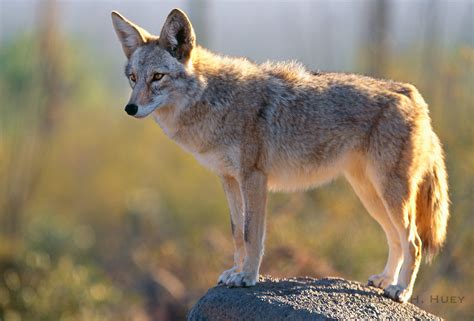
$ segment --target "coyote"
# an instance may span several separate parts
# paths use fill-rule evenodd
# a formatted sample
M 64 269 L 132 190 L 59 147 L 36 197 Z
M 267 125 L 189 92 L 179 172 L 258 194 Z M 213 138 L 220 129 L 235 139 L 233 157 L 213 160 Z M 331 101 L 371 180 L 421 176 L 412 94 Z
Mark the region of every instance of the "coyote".
M 159 36 L 152 35 L 116 12 L 112 12 L 112 22 L 128 61 L 124 72 L 133 90 L 124 111 L 137 119 L 151 115 L 167 135 L 220 177 L 230 209 L 231 226 L 235 248 L 233 267 L 220 275 L 217 283 L 232 286 L 251 286 L 256 284 L 263 253 L 267 190 L 292 191 L 313 188 L 343 173 L 371 216 L 380 224 L 386 235 L 389 252 L 384 272 L 369 277 L 368 284 L 384 289 L 385 295 L 399 302 L 407 302 L 411 296 L 423 249 L 431 257 L 439 250 L 445 238 L 448 216 L 448 187 L 442 148 L 439 140 L 432 128 L 427 105 L 413 85 L 352 74 L 310 72 L 297 62 L 269 62 L 257 64 L 245 59 L 217 55 L 197 45 L 192 24 L 184 12 L 174 8 L 169 14 Z

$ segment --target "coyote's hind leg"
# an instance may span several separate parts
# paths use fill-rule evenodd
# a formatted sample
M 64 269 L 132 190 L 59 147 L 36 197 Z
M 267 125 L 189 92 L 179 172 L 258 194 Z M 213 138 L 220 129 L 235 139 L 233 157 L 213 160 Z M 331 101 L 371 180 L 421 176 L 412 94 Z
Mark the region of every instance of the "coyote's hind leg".
M 398 233 L 389 216 L 382 201 L 378 195 L 366 172 L 365 166 L 358 162 L 353 162 L 351 168 L 346 173 L 346 177 L 368 212 L 380 225 L 384 231 L 387 239 L 389 249 L 388 258 L 384 269 L 382 273 L 370 276 L 368 280 L 369 285 L 381 288 L 385 288 L 397 282 L 398 273 L 403 260 L 401 247 Z
M 384 204 L 390 216 L 392 222 L 398 234 L 403 254 L 403 262 L 396 284 L 390 285 L 385 289 L 385 295 L 399 302 L 406 302 L 410 299 L 413 289 L 414 284 L 421 260 L 421 256 L 422 246 L 420 238 L 417 232 L 416 221 L 416 202 L 417 184 L 412 183 L 408 175 L 401 175 L 394 173 L 385 177 L 381 180 L 382 184 L 379 194 L 383 196 Z

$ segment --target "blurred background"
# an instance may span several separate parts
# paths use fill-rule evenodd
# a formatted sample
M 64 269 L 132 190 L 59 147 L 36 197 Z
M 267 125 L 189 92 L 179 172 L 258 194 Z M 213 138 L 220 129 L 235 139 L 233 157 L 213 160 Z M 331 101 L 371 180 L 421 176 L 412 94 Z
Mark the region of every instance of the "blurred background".
M 447 245 L 431 265 L 422 264 L 415 288 L 413 303 L 447 319 L 465 320 L 474 318 L 474 254 L 474 144 L 474 48 L 474 2 L 449 0 L 297 1 L 0 1 L 0 232 L 0 320 L 182 320 L 194 302 L 214 285 L 220 273 L 231 266 L 233 249 L 227 205 L 218 179 L 168 139 L 151 119 L 135 120 L 122 111 L 131 90 L 123 74 L 125 59 L 111 24 L 110 11 L 115 9 L 156 35 L 170 10 L 177 6 L 186 11 L 193 22 L 198 43 L 220 53 L 247 57 L 260 63 L 268 59 L 301 61 L 311 70 L 354 72 L 416 84 L 430 106 L 434 127 L 445 147 L 452 203 Z M 387 255 L 386 239 L 380 227 L 370 218 L 346 181 L 340 179 L 324 187 L 304 193 L 274 194 L 270 196 L 266 248 L 261 273 L 276 276 L 339 276 L 365 283 L 369 275 L 382 271 Z

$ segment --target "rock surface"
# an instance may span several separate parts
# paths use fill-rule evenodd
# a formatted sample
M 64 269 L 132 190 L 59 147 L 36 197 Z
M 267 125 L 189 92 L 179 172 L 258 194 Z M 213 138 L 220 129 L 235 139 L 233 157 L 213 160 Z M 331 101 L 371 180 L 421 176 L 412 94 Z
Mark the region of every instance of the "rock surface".
M 225 320 L 233 321 L 242 320 L 337 320 L 344 319 L 424 319 L 435 320 L 440 318 L 420 309 L 411 303 L 401 304 L 383 296 L 382 290 L 339 278 L 326 278 L 320 279 L 306 278 L 275 279 L 268 277 L 260 277 L 260 281 L 256 286 L 248 288 L 231 288 L 224 286 L 217 286 L 210 289 L 194 306 L 188 316 L 188 321 Z

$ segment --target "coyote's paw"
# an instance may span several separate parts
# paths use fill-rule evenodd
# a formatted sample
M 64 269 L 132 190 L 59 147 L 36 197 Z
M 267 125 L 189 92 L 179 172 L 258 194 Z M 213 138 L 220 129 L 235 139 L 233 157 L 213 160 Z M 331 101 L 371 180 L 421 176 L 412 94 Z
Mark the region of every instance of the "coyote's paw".
M 256 284 L 257 280 L 257 275 L 253 273 L 245 272 L 239 272 L 237 273 L 233 273 L 226 284 L 231 286 L 238 287 L 246 287 L 253 286 Z
M 394 280 L 388 277 L 383 274 L 376 274 L 378 275 L 373 275 L 369 277 L 368 282 L 367 284 L 370 286 L 377 287 L 383 289 L 384 289 L 391 285 L 393 281 Z
M 411 295 L 411 290 L 403 287 L 399 285 L 391 285 L 384 289 L 384 295 L 398 302 L 405 303 L 410 299 Z
M 235 266 L 223 272 L 218 279 L 218 284 L 228 284 L 228 282 L 232 274 L 233 274 L 239 269 L 237 268 L 239 267 Z

